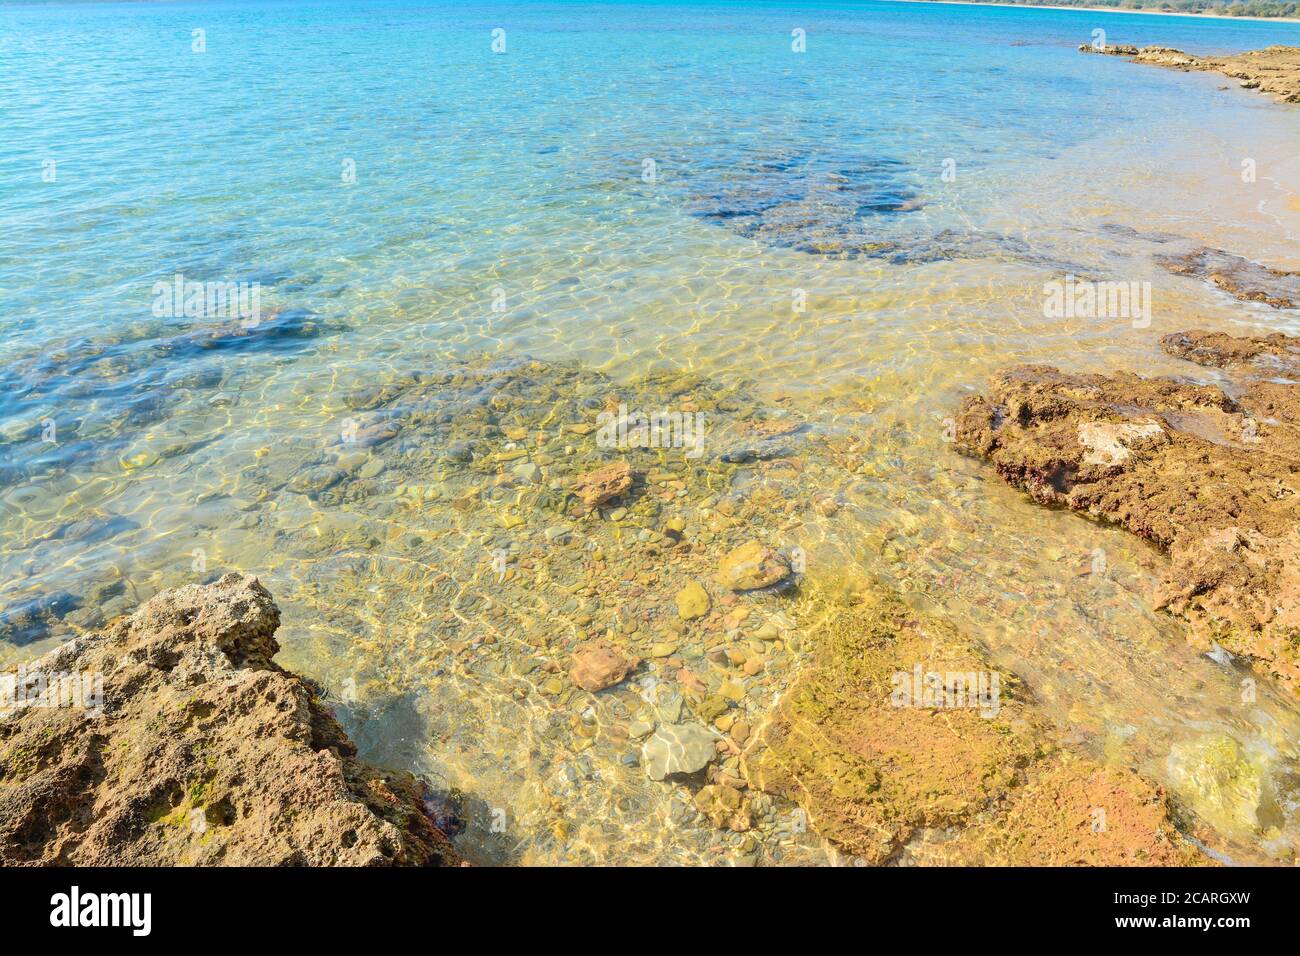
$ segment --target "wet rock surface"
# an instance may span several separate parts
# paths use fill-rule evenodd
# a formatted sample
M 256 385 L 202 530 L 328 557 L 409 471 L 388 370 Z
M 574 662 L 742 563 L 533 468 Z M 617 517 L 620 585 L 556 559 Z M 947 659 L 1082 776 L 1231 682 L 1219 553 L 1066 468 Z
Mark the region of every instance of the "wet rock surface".
M 819 833 L 866 865 L 930 863 L 1052 865 L 1170 865 L 1196 862 L 1200 856 L 1174 827 L 1163 791 L 1131 771 L 1110 769 L 1059 748 L 1014 675 L 997 673 L 987 656 L 948 621 L 918 613 L 872 582 L 848 580 L 810 590 L 795 612 L 815 649 L 810 663 L 745 750 L 742 769 L 750 786 L 798 801 Z M 932 673 L 949 696 L 932 699 L 913 693 L 925 681 Z M 956 681 L 968 681 L 955 701 Z M 1106 826 L 1095 825 L 1101 811 Z
M 955 423 L 958 448 L 992 461 L 999 475 L 1040 503 L 1065 507 L 1117 524 L 1155 544 L 1171 558 L 1156 603 L 1189 620 L 1193 639 L 1208 650 L 1215 642 L 1230 653 L 1249 657 L 1264 671 L 1291 682 L 1300 676 L 1300 431 L 1300 385 L 1248 377 L 1232 382 L 1233 396 L 1216 386 L 1140 378 L 1134 374 L 1072 375 L 1046 366 L 1023 366 L 998 374 L 988 395 L 966 399 Z M 1166 337 L 1166 348 L 1217 365 L 1289 356 L 1292 345 L 1276 336 L 1225 343 L 1222 337 L 1192 331 Z
M 574 683 L 586 691 L 594 693 L 621 682 L 640 661 L 636 658 L 627 656 L 606 641 L 597 640 L 584 643 L 575 650 L 570 676 Z
M 697 773 L 717 757 L 716 742 L 721 739 L 719 734 L 698 723 L 682 723 L 678 724 L 663 724 L 647 739 L 642 748 L 642 762 L 648 777 L 653 780 L 662 780 L 672 775 Z
M 33 689 L 39 677 L 53 686 L 53 674 L 100 679 L 100 695 L 69 696 L 60 706 L 16 706 L 0 718 L 0 861 L 7 865 L 448 865 L 460 860 L 426 808 L 435 801 L 425 786 L 409 773 L 381 771 L 358 762 L 354 746 L 306 682 L 274 664 L 279 613 L 269 593 L 253 578 L 232 574 L 207 587 L 191 586 L 162 593 L 107 629 L 66 643 L 13 676 Z
M 789 561 L 775 550 L 756 541 L 749 541 L 725 555 L 720 563 L 717 576 L 720 583 L 725 587 L 735 591 L 755 590 L 777 584 L 789 576 L 791 572 Z
M 1263 303 L 1278 309 L 1294 309 L 1300 301 L 1300 273 L 1277 270 L 1251 260 L 1219 250 L 1202 247 L 1183 254 L 1157 256 L 1156 261 L 1172 273 L 1201 279 L 1239 300 Z
M 1217 56 L 1200 56 L 1165 47 L 1151 46 L 1140 48 L 1130 45 L 1108 45 L 1099 51 L 1087 43 L 1079 46 L 1080 52 L 1097 53 L 1129 57 L 1138 62 L 1186 71 L 1203 71 L 1216 72 L 1239 80 L 1242 88 L 1260 90 L 1288 103 L 1300 103 L 1300 48 L 1278 45 L 1233 55 Z
M 1281 333 L 1276 333 L 1262 337 L 1238 337 L 1199 330 L 1171 333 L 1161 339 L 1161 347 L 1171 355 L 1207 367 L 1243 370 L 1265 375 L 1300 375 L 1300 341 Z

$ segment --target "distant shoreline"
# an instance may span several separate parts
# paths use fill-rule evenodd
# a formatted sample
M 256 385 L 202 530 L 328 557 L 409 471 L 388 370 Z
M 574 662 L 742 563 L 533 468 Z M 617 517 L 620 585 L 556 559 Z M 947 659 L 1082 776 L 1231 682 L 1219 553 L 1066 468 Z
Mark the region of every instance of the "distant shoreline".
M 1231 16 L 1205 12 L 1199 13 L 1147 10 L 1124 8 L 1084 6 L 1073 6 L 1033 3 L 1002 3 L 989 0 L 888 0 L 888 2 L 919 3 L 934 5 L 979 6 L 1030 9 L 1045 9 L 1071 11 L 1199 18 L 1229 21 L 1247 21 L 1277 23 L 1300 23 L 1300 18 L 1290 17 Z

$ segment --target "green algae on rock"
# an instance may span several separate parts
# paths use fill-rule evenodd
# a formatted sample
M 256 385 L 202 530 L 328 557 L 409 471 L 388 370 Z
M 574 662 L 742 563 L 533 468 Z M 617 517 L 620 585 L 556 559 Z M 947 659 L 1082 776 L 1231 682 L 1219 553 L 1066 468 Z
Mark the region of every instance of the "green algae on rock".
M 0 863 L 7 865 L 453 865 L 460 857 L 429 815 L 430 792 L 409 773 L 380 771 L 362 764 L 340 725 L 321 707 L 308 683 L 274 664 L 279 611 L 257 579 L 230 574 L 207 588 L 195 585 L 161 593 L 101 633 L 79 637 L 23 668 L 18 680 L 40 675 L 92 675 L 103 683 L 96 707 L 81 701 L 62 701 L 62 706 L 19 707 L 0 718 Z
M 676 594 L 675 601 L 679 617 L 683 620 L 690 620 L 701 617 L 708 613 L 711 603 L 708 593 L 698 581 L 691 581 Z
M 1194 811 L 1222 832 L 1238 837 L 1248 837 L 1278 825 L 1282 818 L 1269 776 L 1261 767 L 1258 757 L 1247 754 L 1233 738 L 1224 734 L 1215 734 L 1173 746 L 1168 760 L 1171 781 Z
M 1049 864 L 1159 865 L 1197 862 L 1197 855 L 1172 826 L 1161 790 L 1128 771 L 1109 769 L 1060 750 L 1015 677 L 1002 675 L 995 717 L 988 708 L 935 706 L 898 700 L 899 674 L 906 682 L 917 665 L 942 676 L 993 671 L 987 656 L 947 621 L 915 612 L 894 596 L 869 583 L 844 582 L 836 586 L 818 585 L 801 600 L 799 612 L 814 648 L 813 658 L 744 753 L 744 774 L 752 787 L 793 799 L 805 809 L 818 832 L 867 865 L 901 862 L 1044 865 Z M 1100 808 L 1108 824 L 1095 826 Z

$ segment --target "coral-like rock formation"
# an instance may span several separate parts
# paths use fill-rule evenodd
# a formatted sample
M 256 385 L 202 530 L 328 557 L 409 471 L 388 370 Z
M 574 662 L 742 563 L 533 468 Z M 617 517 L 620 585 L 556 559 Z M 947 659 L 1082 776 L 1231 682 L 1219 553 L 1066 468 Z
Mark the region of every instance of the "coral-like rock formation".
M 341 726 L 321 707 L 307 683 L 273 663 L 279 614 L 270 594 L 253 578 L 230 573 L 214 584 L 164 591 L 104 631 L 74 639 L 8 677 L 10 709 L 0 719 L 0 864 L 133 865 L 419 865 L 459 863 L 457 854 L 428 816 L 426 788 L 408 773 L 382 772 L 360 763 Z M 73 691 L 57 698 L 48 691 L 56 685 Z
M 1193 638 L 1206 648 L 1214 640 L 1231 652 L 1251 656 L 1266 670 L 1288 681 L 1300 676 L 1300 386 L 1256 377 L 1236 383 L 1233 397 L 1216 387 L 1132 375 L 1070 375 L 1046 366 L 1022 366 L 998 374 L 988 395 L 967 398 L 957 416 L 957 447 L 990 460 L 1000 476 L 1041 503 L 1067 507 L 1122 526 L 1165 550 L 1171 558 L 1157 601 L 1190 621 Z M 1220 337 L 1189 331 L 1165 337 L 1166 348 L 1211 365 L 1239 365 L 1288 357 L 1292 346 L 1278 336 L 1225 344 Z
M 1199 856 L 1171 825 L 1163 791 L 1129 771 L 1108 769 L 1058 749 L 1013 674 L 998 674 L 986 655 L 947 621 L 918 614 L 895 597 L 866 582 L 816 588 L 800 610 L 815 656 L 744 753 L 743 767 L 750 786 L 797 800 L 821 834 L 864 863 L 1171 865 L 1196 862 Z
M 1217 72 L 1238 80 L 1243 88 L 1260 90 L 1288 103 L 1300 103 L 1300 48 L 1278 45 L 1259 50 L 1224 56 L 1199 56 L 1168 48 L 1151 46 L 1140 49 L 1130 45 L 1108 45 L 1100 49 L 1084 43 L 1079 51 L 1131 57 L 1134 61 L 1185 71 L 1202 71 Z

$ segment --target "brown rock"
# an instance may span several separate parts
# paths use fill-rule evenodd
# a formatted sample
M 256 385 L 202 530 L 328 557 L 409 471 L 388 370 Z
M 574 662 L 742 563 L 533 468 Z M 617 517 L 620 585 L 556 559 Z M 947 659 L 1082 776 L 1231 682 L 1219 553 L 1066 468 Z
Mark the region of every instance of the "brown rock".
M 1277 270 L 1242 257 L 1207 247 L 1203 247 L 1181 255 L 1156 256 L 1157 262 L 1174 274 L 1201 279 L 1240 300 L 1264 303 L 1278 309 L 1293 309 L 1300 301 L 1300 273 Z
M 590 509 L 616 498 L 630 490 L 633 484 L 633 473 L 629 464 L 624 460 L 603 466 L 573 479 L 571 485 L 573 491 L 586 507 Z
M 1161 347 L 1171 355 L 1208 367 L 1235 368 L 1261 374 L 1285 374 L 1300 376 L 1300 343 L 1288 336 L 1278 333 L 1262 337 L 1239 337 L 1201 330 L 1171 333 L 1161 339 Z
M 1107 44 L 1099 48 L 1093 46 L 1085 43 L 1079 45 L 1078 50 L 1082 52 L 1121 56 L 1134 56 L 1138 54 L 1139 48 L 1133 45 L 1119 44 Z
M 1171 825 L 1169 803 L 1163 790 L 1129 769 L 1100 767 L 1087 760 L 1064 759 L 1033 775 L 1029 784 L 1012 792 L 1006 812 L 993 820 L 980 822 L 966 833 L 955 857 L 945 855 L 941 862 L 975 864 L 990 860 L 1010 866 L 1155 866 L 1209 861 L 1195 858 Z
M 602 638 L 580 644 L 574 651 L 570 677 L 576 685 L 589 692 L 597 692 L 620 682 L 639 664 L 639 659 L 627 656 Z
M 1152 46 L 1141 49 L 1132 46 L 1108 45 L 1099 51 L 1086 43 L 1078 48 L 1083 52 L 1128 56 L 1138 62 L 1186 71 L 1206 71 L 1217 72 L 1239 80 L 1243 88 L 1256 89 L 1272 95 L 1285 102 L 1300 103 L 1300 48 L 1277 45 L 1263 49 L 1225 56 L 1200 56 L 1169 48 Z
M 1026 366 L 1005 371 L 995 378 L 990 396 L 966 399 L 958 413 L 957 447 L 990 459 L 1001 477 L 1041 503 L 1067 507 L 1120 525 L 1167 551 L 1171 559 L 1157 601 L 1190 621 L 1194 640 L 1207 648 L 1212 639 L 1232 653 L 1250 656 L 1272 673 L 1287 680 L 1300 676 L 1300 519 L 1300 386 L 1260 380 L 1242 382 L 1236 399 L 1218 388 L 1131 375 L 1068 375 L 1050 367 Z M 1189 337 L 1187 348 L 1194 354 L 1211 346 Z M 1243 354 L 1252 348 L 1245 347 L 1216 355 Z
M 0 864 L 119 866 L 156 865 L 418 865 L 459 863 L 459 858 L 430 816 L 433 795 L 411 774 L 375 770 L 356 760 L 356 749 L 303 680 L 274 664 L 279 610 L 254 577 L 228 574 L 215 584 L 165 591 L 104 631 L 75 639 L 26 667 L 26 673 L 97 675 L 102 679 L 102 706 L 21 707 L 0 719 Z
M 716 827 L 726 827 L 736 832 L 745 832 L 752 828 L 752 817 L 740 791 L 730 786 L 710 784 L 704 787 L 695 795 L 694 800 L 697 809 Z
M 704 694 L 707 690 L 707 685 L 697 676 L 689 670 L 683 667 L 678 670 L 676 674 L 676 680 L 689 690 L 699 694 Z
M 791 572 L 790 564 L 782 555 L 756 541 L 751 540 L 733 550 L 722 559 L 717 576 L 720 583 L 725 587 L 738 591 L 752 590 L 769 586 L 784 580 Z
M 819 833 L 865 865 L 896 862 L 1043 865 L 1063 863 L 1173 865 L 1207 862 L 1174 828 L 1162 790 L 1132 773 L 1108 772 L 1089 760 L 1069 758 L 1054 741 L 1052 726 L 1032 709 L 1013 674 L 998 673 L 982 649 L 946 619 L 921 614 L 866 580 L 849 581 L 801 595 L 797 613 L 815 651 L 811 660 L 762 726 L 754 730 L 740 763 L 749 786 L 797 801 Z M 913 696 L 912 672 L 919 665 L 940 675 L 986 675 L 983 696 L 942 703 Z M 715 805 L 721 794 L 711 793 L 696 804 L 714 820 L 723 816 Z M 1105 828 L 1095 828 L 1097 807 L 1106 808 Z M 943 834 L 934 847 L 926 845 L 931 834 Z

